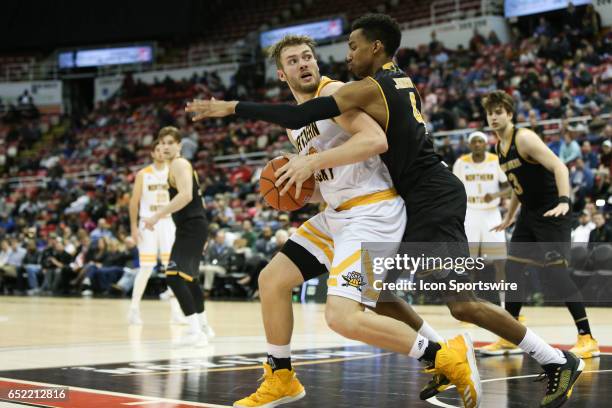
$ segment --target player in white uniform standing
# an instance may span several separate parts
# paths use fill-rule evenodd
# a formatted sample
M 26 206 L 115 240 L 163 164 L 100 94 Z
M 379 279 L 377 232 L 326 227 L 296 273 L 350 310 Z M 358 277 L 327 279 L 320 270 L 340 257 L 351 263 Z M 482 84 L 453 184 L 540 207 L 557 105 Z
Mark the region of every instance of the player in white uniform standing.
M 417 334 L 405 322 L 414 320 L 411 309 L 399 302 L 379 302 L 380 291 L 373 288 L 375 280 L 384 280 L 384 275 L 374 275 L 368 252 L 361 253 L 363 242 L 388 242 L 384 250 L 374 256 L 394 257 L 398 246 L 390 243 L 401 241 L 406 223 L 406 206 L 393 187 L 389 173 L 379 156 L 386 146 L 386 135 L 372 118 L 360 111 L 350 111 L 336 118 L 314 122 L 300 129 L 287 132 L 299 155 L 315 155 L 321 160 L 313 168 L 319 189 L 317 193 L 327 205 L 326 209 L 303 224 L 260 274 L 259 283 L 262 313 L 268 346 L 268 361 L 264 366 L 264 381 L 256 392 L 234 403 L 234 407 L 272 407 L 302 398 L 306 394 L 291 365 L 290 341 L 293 324 L 291 288 L 313 277 L 329 272 L 328 293 L 325 315 L 329 327 L 343 336 L 414 357 L 424 362 L 436 361 L 436 368 L 451 376 L 460 370 L 470 370 L 477 377 L 476 368 L 467 367 L 470 349 L 459 345 L 465 343 L 454 339 L 446 343 L 425 322 Z M 314 54 L 313 41 L 304 36 L 287 36 L 273 47 L 280 79 L 288 84 L 298 103 L 335 92 L 343 84 L 320 76 Z M 361 145 L 346 157 L 339 155 L 326 156 L 325 152 L 345 142 L 351 137 L 360 139 Z M 457 384 L 474 402 L 478 399 L 466 384 Z M 365 306 L 372 308 L 376 313 L 364 313 Z
M 152 231 L 145 228 L 142 223 L 142 219 L 150 217 L 160 208 L 168 204 L 170 200 L 168 190 L 168 167 L 164 159 L 162 150 L 159 142 L 155 142 L 151 155 L 154 163 L 142 169 L 137 173 L 129 207 L 131 230 L 131 236 L 138 245 L 140 268 L 136 277 L 132 293 L 132 299 L 128 317 L 129 324 L 142 325 L 139 306 L 149 278 L 153 269 L 156 265 L 159 256 L 163 265 L 167 265 L 175 235 L 175 226 L 170 216 L 160 220 Z M 182 323 L 185 319 L 175 298 L 171 295 L 170 299 L 171 307 L 171 323 Z
M 502 220 L 499 208 L 500 202 L 500 197 L 509 196 L 511 192 L 505 173 L 501 169 L 497 155 L 487 152 L 488 140 L 486 134 L 478 131 L 470 134 L 468 138 L 468 142 L 471 152 L 460 157 L 455 163 L 453 169 L 454 174 L 464 183 L 467 195 L 467 208 L 465 222 L 465 229 L 470 247 L 471 255 L 475 257 L 480 256 L 493 263 L 496 271 L 496 280 L 503 279 L 504 269 L 504 262 L 507 253 L 505 235 L 503 231 L 492 231 Z M 503 292 L 500 296 L 503 303 Z

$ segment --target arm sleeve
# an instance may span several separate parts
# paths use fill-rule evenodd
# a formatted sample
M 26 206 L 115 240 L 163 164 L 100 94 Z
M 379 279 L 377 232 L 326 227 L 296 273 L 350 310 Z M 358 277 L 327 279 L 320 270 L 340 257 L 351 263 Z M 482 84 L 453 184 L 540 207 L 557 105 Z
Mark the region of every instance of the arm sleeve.
M 337 104 L 332 96 L 316 98 L 299 105 L 281 104 L 267 104 L 247 102 L 239 102 L 235 109 L 236 114 L 240 117 L 248 119 L 259 120 L 275 123 L 289 129 L 298 129 L 316 121 L 335 117 L 341 114 Z

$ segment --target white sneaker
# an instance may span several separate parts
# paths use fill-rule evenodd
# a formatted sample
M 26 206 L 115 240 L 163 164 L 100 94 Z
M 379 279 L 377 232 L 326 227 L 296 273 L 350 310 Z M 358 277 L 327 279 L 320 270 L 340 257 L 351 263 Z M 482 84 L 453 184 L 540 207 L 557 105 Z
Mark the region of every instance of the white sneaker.
M 93 291 L 90 289 L 86 289 L 81 292 L 81 295 L 84 297 L 89 297 L 93 296 Z
M 208 340 L 207 336 L 203 332 L 191 333 L 187 332 L 176 344 L 179 346 L 186 347 L 204 347 L 208 345 Z
M 139 310 L 135 308 L 130 308 L 129 312 L 128 313 L 128 321 L 129 325 L 141 325 L 143 324 L 142 319 L 141 319 Z
M 169 287 L 168 289 L 160 294 L 159 297 L 162 301 L 168 301 L 173 295 L 173 293 Z
M 202 329 L 208 338 L 214 338 L 216 335 L 214 331 L 211 326 L 207 324 L 203 324 L 202 327 Z

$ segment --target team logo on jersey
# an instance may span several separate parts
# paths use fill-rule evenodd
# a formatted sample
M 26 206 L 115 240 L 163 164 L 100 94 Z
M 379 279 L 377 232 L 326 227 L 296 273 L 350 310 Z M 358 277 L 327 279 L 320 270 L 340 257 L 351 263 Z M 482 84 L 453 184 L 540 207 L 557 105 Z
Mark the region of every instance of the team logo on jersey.
M 357 289 L 361 292 L 362 290 L 362 286 L 365 286 L 366 284 L 363 277 L 361 273 L 354 271 L 350 271 L 346 276 L 342 274 L 342 278 L 346 281 L 341 285 L 344 287 L 349 287 L 347 286 L 353 287 Z

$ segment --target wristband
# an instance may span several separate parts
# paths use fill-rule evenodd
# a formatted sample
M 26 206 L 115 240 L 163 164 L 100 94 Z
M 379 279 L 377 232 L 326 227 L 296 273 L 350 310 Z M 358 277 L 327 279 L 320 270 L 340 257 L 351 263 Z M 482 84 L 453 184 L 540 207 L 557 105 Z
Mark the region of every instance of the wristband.
M 565 203 L 569 205 L 571 204 L 571 201 L 569 197 L 567 196 L 560 196 L 558 200 L 558 203 Z

